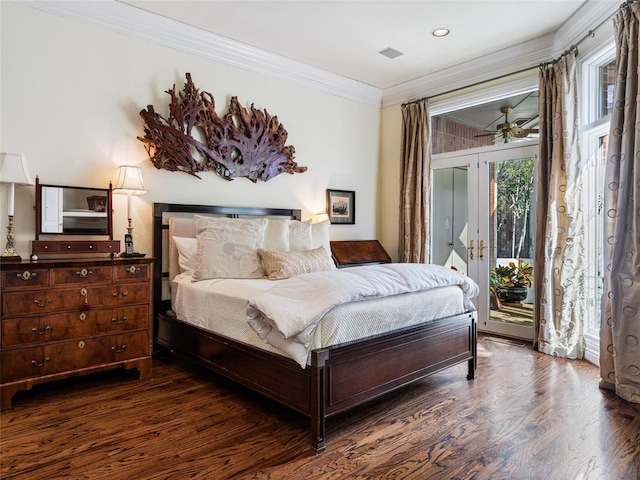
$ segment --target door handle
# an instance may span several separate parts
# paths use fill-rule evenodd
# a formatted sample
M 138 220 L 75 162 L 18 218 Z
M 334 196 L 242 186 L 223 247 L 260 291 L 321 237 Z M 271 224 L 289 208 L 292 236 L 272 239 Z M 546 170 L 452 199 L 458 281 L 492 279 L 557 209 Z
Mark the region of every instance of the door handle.
M 471 240 L 468 248 L 469 252 L 469 256 L 470 260 L 473 260 L 474 258 L 474 242 L 475 241 Z
M 480 240 L 479 249 L 479 258 L 482 262 L 484 259 L 484 251 L 486 247 L 485 248 L 484 241 L 482 240 Z

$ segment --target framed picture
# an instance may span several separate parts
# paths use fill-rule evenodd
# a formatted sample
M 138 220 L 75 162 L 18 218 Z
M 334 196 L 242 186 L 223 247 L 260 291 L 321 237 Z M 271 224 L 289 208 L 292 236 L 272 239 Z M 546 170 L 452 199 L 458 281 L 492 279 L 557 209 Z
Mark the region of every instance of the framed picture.
M 327 211 L 329 218 L 331 224 L 355 224 L 355 191 L 349 191 L 327 189 Z

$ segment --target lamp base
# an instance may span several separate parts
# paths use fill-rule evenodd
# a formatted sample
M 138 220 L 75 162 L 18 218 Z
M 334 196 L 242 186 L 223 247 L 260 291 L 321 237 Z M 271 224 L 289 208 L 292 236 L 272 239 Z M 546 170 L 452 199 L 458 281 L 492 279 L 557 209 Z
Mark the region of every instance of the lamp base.
M 21 256 L 17 255 L 4 255 L 0 256 L 0 263 L 10 263 L 21 262 L 22 260 Z

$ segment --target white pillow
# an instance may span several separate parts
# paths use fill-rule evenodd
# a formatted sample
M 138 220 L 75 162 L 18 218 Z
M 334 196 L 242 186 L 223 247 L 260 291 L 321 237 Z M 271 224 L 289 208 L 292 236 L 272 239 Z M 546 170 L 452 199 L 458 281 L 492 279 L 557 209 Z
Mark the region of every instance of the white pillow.
M 197 242 L 196 238 L 183 237 L 173 236 L 173 242 L 178 252 L 178 262 L 181 273 L 186 273 L 192 275 L 196 268 Z
M 312 225 L 310 220 L 304 221 L 291 220 L 289 223 L 289 251 L 296 251 L 309 250 L 311 247 L 311 229 Z
M 326 271 L 336 268 L 334 264 L 327 256 L 323 247 L 312 250 L 286 252 L 278 251 L 269 251 L 262 249 L 258 249 L 258 253 L 261 259 L 264 268 L 270 280 L 285 279 L 300 274 L 313 272 Z
M 262 246 L 265 250 L 282 251 L 289 251 L 289 220 L 284 220 L 268 219 L 264 235 Z
M 195 215 L 195 219 L 197 246 L 197 265 L 193 277 L 194 281 L 215 278 L 260 278 L 265 275 L 257 251 L 262 243 L 267 223 L 267 218 L 255 219 L 236 219 L 221 217 L 203 217 Z
M 314 249 L 320 247 L 324 247 L 327 254 L 331 259 L 333 258 L 331 252 L 329 230 L 329 220 L 325 220 L 314 224 L 312 224 L 311 241 L 311 248 Z

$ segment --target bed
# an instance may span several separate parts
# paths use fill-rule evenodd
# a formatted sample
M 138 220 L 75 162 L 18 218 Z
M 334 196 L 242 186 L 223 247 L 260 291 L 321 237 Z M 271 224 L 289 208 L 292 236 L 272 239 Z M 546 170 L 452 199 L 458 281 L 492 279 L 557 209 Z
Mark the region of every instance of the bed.
M 230 329 L 212 330 L 211 317 L 219 316 L 218 325 L 231 324 L 226 319 L 248 312 L 261 300 L 291 284 L 295 279 L 270 281 L 265 279 L 207 279 L 191 282 L 192 271 L 186 272 L 177 240 L 196 237 L 189 223 L 195 216 L 240 219 L 282 219 L 301 225 L 301 211 L 296 209 L 241 208 L 155 203 L 153 216 L 154 282 L 154 340 L 157 352 L 171 352 L 188 357 L 209 369 L 309 417 L 312 449 L 317 454 L 326 450 L 325 426 L 327 419 L 448 367 L 467 362 L 467 379 L 474 379 L 476 364 L 476 313 L 465 297 L 464 302 L 452 307 L 443 299 L 459 287 L 443 287 L 436 289 L 441 301 L 428 300 L 427 304 L 441 305 L 436 307 L 410 308 L 418 295 L 431 295 L 423 292 L 394 295 L 392 312 L 405 312 L 391 330 L 375 329 L 375 311 L 379 313 L 382 299 L 374 298 L 338 305 L 322 315 L 304 351 L 297 356 L 283 352 L 279 345 L 268 345 L 243 321 Z M 374 333 L 327 334 L 345 317 L 358 319 L 354 324 L 369 323 L 374 326 Z M 217 295 L 199 307 L 196 302 L 198 289 Z M 221 312 L 209 314 L 212 304 L 225 306 Z M 367 266 L 346 269 L 352 276 L 360 269 L 376 268 Z M 322 272 L 317 274 L 331 280 L 335 272 Z

